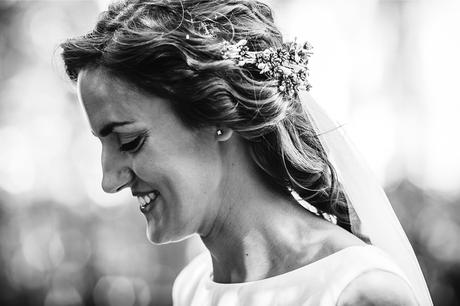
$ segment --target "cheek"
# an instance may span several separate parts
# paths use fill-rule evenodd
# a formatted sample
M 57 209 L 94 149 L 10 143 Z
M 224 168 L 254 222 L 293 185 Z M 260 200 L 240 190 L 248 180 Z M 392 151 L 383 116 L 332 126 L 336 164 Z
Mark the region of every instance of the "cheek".
M 173 151 L 169 154 L 149 153 L 150 158 L 136 159 L 135 164 L 135 172 L 141 182 L 160 191 L 162 203 L 148 221 L 148 227 L 147 232 L 151 240 L 156 243 L 161 243 L 183 239 L 187 236 L 198 232 L 203 225 L 208 223 L 214 213 L 215 198 L 219 196 L 217 192 L 221 173 L 218 158 L 209 152 L 202 154 L 198 152 L 185 149 L 181 152 Z
M 221 171 L 218 147 L 214 140 L 204 135 L 195 135 L 186 130 L 180 130 L 170 129 L 170 135 L 157 134 L 149 137 L 149 141 L 142 151 L 133 161 L 133 170 L 140 181 L 160 191 L 165 201 L 172 218 L 178 219 L 189 218 L 196 213 L 202 216 L 202 211 L 206 209 L 216 196 L 216 190 L 220 180 Z
M 181 202 L 186 201 L 193 201 L 204 200 L 208 198 L 210 192 L 215 189 L 215 187 L 219 180 L 217 175 L 218 173 L 211 163 L 201 163 L 196 160 L 191 161 L 179 161 L 170 164 L 161 169 L 159 173 L 162 181 L 166 186 L 168 190 L 174 193 L 178 197 Z
M 156 154 L 156 158 L 140 158 L 135 160 L 133 164 L 133 169 L 136 176 L 140 181 L 140 183 L 144 183 L 150 186 L 150 188 L 156 188 L 166 197 L 172 200 L 183 202 L 188 199 L 207 198 L 209 194 L 216 186 L 219 180 L 220 172 L 216 158 L 208 154 L 192 154 L 196 152 L 188 152 L 186 151 L 181 154 L 166 154 L 162 155 Z M 145 156 L 149 155 L 146 152 Z

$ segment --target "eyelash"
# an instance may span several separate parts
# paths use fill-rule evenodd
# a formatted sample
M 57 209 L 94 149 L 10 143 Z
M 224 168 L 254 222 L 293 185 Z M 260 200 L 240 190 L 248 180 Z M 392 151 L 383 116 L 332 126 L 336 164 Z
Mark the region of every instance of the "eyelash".
M 135 153 L 139 151 L 145 142 L 145 141 L 147 137 L 146 135 L 140 135 L 133 140 L 133 141 L 123 144 L 119 147 L 120 151 L 123 152 Z

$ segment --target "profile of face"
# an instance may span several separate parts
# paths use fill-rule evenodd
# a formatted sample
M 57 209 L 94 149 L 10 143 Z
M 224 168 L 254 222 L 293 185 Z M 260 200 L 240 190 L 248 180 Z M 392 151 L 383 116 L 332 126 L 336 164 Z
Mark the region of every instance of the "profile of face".
M 113 193 L 125 188 L 130 188 L 134 197 L 138 197 L 141 210 L 147 221 L 147 236 L 153 243 L 163 243 L 180 240 L 194 233 L 206 234 L 217 214 L 220 185 L 223 173 L 219 143 L 216 139 L 216 129 L 206 128 L 194 130 L 186 126 L 175 113 L 167 100 L 143 91 L 101 68 L 83 69 L 79 74 L 77 84 L 79 98 L 87 115 L 93 134 L 100 139 L 102 146 L 101 158 L 103 173 L 102 188 L 107 192 Z

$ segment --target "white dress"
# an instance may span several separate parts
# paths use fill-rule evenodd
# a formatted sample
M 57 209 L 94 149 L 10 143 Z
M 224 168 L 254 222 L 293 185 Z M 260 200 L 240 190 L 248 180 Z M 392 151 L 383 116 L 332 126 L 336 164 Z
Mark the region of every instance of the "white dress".
M 363 273 L 374 270 L 381 270 L 393 273 L 408 281 L 400 269 L 391 261 L 385 253 L 376 247 L 370 245 L 348 247 L 310 264 L 283 274 L 261 280 L 243 283 L 225 284 L 217 283 L 212 280 L 212 267 L 211 256 L 207 251 L 199 255 L 188 264 L 181 272 L 176 279 L 173 288 L 173 306 L 208 306 L 270 305 L 323 306 L 336 305 L 339 297 L 342 292 L 350 282 Z

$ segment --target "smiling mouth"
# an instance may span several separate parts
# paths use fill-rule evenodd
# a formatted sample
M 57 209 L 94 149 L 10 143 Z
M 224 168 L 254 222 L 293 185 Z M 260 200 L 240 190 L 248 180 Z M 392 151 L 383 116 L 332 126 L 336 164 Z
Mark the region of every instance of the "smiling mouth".
M 140 205 L 140 209 L 143 214 L 150 212 L 153 209 L 155 201 L 159 197 L 160 193 L 156 190 L 152 192 L 144 195 L 142 196 L 137 196 L 138 201 Z

